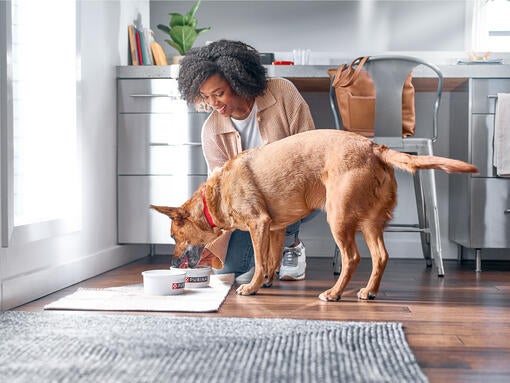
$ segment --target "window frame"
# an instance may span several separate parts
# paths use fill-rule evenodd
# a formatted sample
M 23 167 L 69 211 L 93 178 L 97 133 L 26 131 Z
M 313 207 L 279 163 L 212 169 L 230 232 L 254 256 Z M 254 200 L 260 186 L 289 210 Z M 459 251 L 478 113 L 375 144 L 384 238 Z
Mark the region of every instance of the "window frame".
M 496 2 L 502 2 L 505 0 L 473 0 L 470 12 L 471 22 L 467 24 L 471 26 L 471 39 L 468 50 L 474 53 L 481 54 L 488 52 L 508 52 L 509 49 L 500 50 L 499 48 L 493 49 L 497 46 L 506 46 L 506 44 L 510 43 L 510 25 L 507 30 L 493 30 L 489 21 L 489 17 L 491 12 L 491 7 L 494 7 Z M 497 39 L 500 39 L 503 38 L 504 42 L 497 42 Z M 507 7 L 510 7 L 510 0 L 507 0 Z
M 12 171 L 13 167 L 12 137 L 13 119 L 12 88 L 11 53 L 12 30 L 11 21 L 11 0 L 0 1 L 0 35 L 5 37 L 0 39 L 0 201 L 0 225 L 1 247 L 8 247 L 13 229 L 13 205 L 12 201 L 13 193 L 13 175 Z
M 14 169 L 13 146 L 13 132 L 14 126 L 13 113 L 14 109 L 13 98 L 12 49 L 12 0 L 1 0 L 0 5 L 0 33 L 0 65 L 0 202 L 0 247 L 8 247 L 21 243 L 25 243 L 50 238 L 81 230 L 81 210 L 78 219 L 61 218 L 14 226 Z M 79 138 L 81 115 L 81 81 L 80 74 L 81 64 L 80 33 L 81 29 L 80 20 L 80 2 L 76 1 L 75 7 L 76 49 L 75 53 L 76 61 L 76 126 L 77 172 L 81 171 L 80 160 L 80 142 Z M 81 209 L 81 199 L 78 195 L 77 200 L 78 204 L 77 208 Z M 81 196 L 81 186 L 78 187 Z M 82 178 L 78 176 L 80 183 Z

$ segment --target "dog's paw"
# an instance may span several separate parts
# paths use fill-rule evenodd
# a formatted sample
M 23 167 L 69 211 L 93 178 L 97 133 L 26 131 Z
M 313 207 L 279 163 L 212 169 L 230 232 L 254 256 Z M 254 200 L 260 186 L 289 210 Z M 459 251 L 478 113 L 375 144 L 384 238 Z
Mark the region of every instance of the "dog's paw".
M 241 284 L 236 291 L 237 294 L 240 295 L 252 295 L 256 293 L 257 291 L 258 290 L 252 287 L 248 284 Z
M 335 294 L 332 290 L 329 290 L 325 291 L 319 295 L 319 299 L 323 301 L 329 302 L 336 301 L 340 301 L 341 297 L 339 294 Z
M 361 288 L 357 295 L 359 299 L 366 300 L 372 300 L 376 298 L 376 295 L 372 293 L 367 289 L 365 288 Z

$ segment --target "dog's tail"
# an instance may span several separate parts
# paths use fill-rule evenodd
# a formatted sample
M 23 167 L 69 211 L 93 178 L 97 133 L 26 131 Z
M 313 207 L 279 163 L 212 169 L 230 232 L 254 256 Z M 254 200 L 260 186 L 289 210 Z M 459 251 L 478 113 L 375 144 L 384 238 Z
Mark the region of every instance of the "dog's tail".
M 461 173 L 475 173 L 479 171 L 475 166 L 466 162 L 437 156 L 429 156 L 411 155 L 393 150 L 383 145 L 374 145 L 374 152 L 384 163 L 407 171 L 413 173 L 419 169 L 440 169 L 448 173 L 460 172 Z

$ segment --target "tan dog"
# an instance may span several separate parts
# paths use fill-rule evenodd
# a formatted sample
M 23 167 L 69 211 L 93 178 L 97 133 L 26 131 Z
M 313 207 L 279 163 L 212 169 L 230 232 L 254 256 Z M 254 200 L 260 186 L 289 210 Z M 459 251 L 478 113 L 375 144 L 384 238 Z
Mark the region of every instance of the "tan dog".
M 343 131 L 324 129 L 300 133 L 259 148 L 245 151 L 216 170 L 191 198 L 180 207 L 151 206 L 172 219 L 171 235 L 176 242 L 174 257 L 180 257 L 189 245 L 198 245 L 211 242 L 225 230 L 239 229 L 250 232 L 253 244 L 255 263 L 255 273 L 250 283 L 239 286 L 237 293 L 243 295 L 255 294 L 264 282 L 270 285 L 280 264 L 286 227 L 306 216 L 316 209 L 325 209 L 332 234 L 342 254 L 341 274 L 333 287 L 320 295 L 321 300 L 338 301 L 361 259 L 355 241 L 355 232 L 361 229 L 371 254 L 373 269 L 367 286 L 359 291 L 358 297 L 362 299 L 374 298 L 378 291 L 388 257 L 383 238 L 384 227 L 391 218 L 396 201 L 396 184 L 393 166 L 412 172 L 421 169 L 437 168 L 449 172 L 478 172 L 475 167 L 465 162 L 434 156 L 415 156 L 402 153 L 378 145 L 359 135 Z

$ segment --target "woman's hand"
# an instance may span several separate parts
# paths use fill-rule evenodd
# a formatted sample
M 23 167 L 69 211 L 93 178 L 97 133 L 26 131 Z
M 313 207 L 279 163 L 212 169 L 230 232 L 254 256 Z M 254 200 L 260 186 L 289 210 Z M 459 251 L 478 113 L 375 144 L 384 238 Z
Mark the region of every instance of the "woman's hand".
M 216 257 L 213 253 L 206 248 L 204 248 L 202 252 L 201 257 L 198 263 L 199 266 L 212 266 L 213 264 L 213 262 Z

